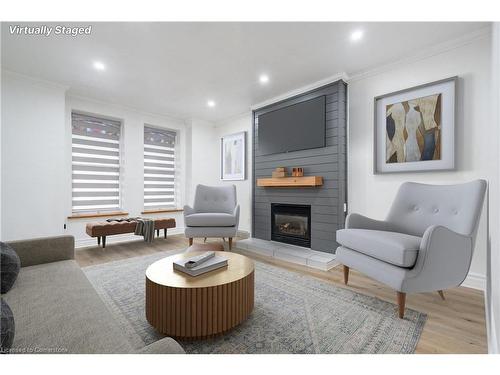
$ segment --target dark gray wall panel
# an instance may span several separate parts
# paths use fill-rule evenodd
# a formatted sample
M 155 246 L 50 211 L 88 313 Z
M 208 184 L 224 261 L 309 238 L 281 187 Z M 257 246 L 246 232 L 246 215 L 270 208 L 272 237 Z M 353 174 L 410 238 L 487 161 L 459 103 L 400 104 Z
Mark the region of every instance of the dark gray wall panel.
M 344 227 L 345 216 L 344 211 L 344 205 L 347 201 L 346 170 L 346 108 L 347 96 L 346 85 L 342 80 L 328 85 L 254 111 L 254 138 L 253 150 L 258 149 L 258 119 L 261 114 L 320 96 L 326 96 L 326 147 L 279 154 L 259 156 L 254 152 L 253 165 L 254 174 L 252 236 L 258 238 L 266 240 L 271 240 L 271 203 L 311 204 L 311 249 L 327 252 L 334 252 L 337 246 L 335 239 L 335 231 Z M 317 188 L 262 188 L 256 186 L 256 178 L 270 177 L 275 167 L 288 167 L 290 172 L 292 167 L 304 167 L 304 175 L 318 175 L 323 177 L 324 185 Z

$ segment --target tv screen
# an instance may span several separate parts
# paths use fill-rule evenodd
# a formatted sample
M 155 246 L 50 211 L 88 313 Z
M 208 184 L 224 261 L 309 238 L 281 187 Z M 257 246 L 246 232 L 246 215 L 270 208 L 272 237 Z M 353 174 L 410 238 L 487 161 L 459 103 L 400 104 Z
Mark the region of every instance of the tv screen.
M 265 155 L 288 152 L 321 147 L 325 147 L 325 96 L 316 98 L 263 114 L 258 117 L 258 144 L 257 155 L 261 156 Z

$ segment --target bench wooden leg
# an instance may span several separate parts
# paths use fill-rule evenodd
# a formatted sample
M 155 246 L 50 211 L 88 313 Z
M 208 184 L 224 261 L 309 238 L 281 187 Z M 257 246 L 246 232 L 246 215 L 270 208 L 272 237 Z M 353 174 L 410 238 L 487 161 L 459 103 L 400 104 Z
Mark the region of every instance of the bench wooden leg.
M 105 248 L 106 244 L 106 236 L 102 236 L 102 247 Z
M 98 236 L 97 239 L 98 246 L 100 246 L 101 242 L 101 238 L 102 237 Z
M 167 239 L 167 228 L 164 228 L 164 239 Z
M 156 235 L 159 236 L 160 235 L 160 231 L 158 228 L 156 231 Z

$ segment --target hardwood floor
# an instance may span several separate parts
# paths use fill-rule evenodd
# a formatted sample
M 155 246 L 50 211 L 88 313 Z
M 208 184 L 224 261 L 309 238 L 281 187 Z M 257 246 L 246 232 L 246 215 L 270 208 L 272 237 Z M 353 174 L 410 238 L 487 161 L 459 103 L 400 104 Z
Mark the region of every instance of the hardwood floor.
M 416 353 L 487 353 L 487 344 L 484 300 L 484 294 L 480 291 L 464 287 L 459 287 L 444 291 L 446 300 L 442 300 L 438 293 L 408 294 L 406 300 L 406 307 L 426 313 L 428 317 L 420 340 L 416 349 Z M 374 296 L 394 304 L 395 315 L 397 310 L 395 291 L 371 279 L 352 269 L 349 274 L 349 285 L 345 286 L 342 266 L 338 266 L 329 271 L 316 270 L 286 262 L 257 255 L 237 249 L 237 241 L 233 246 L 233 251 L 246 255 L 254 259 L 315 277 L 332 283 L 339 287 L 344 287 L 363 294 Z M 159 237 L 151 244 L 146 244 L 141 240 L 117 244 L 109 244 L 105 249 L 94 247 L 77 250 L 76 255 L 76 260 L 81 267 L 170 250 L 186 248 L 188 244 L 188 240 L 181 235 L 174 235 L 165 240 Z M 204 242 L 201 238 L 194 242 Z

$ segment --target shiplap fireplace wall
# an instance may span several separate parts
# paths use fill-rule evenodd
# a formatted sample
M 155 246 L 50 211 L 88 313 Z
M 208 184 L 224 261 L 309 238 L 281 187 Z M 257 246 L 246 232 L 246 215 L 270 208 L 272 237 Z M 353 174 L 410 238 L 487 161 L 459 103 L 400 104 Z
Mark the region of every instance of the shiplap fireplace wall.
M 344 207 L 347 201 L 346 156 L 346 133 L 347 123 L 346 119 L 347 87 L 346 83 L 341 80 L 271 105 L 253 111 L 253 143 L 254 151 L 253 162 L 253 198 L 252 237 L 270 241 L 272 235 L 271 218 L 271 205 L 275 203 L 305 205 L 311 205 L 311 249 L 326 252 L 333 253 L 337 246 L 335 239 L 335 233 L 337 229 L 343 228 L 345 219 Z M 325 147 L 256 157 L 259 140 L 258 131 L 258 120 L 260 115 L 281 108 L 315 98 L 321 96 L 325 96 L 326 102 L 326 138 Z M 315 175 L 323 177 L 323 185 L 311 188 L 293 188 L 257 187 L 257 178 L 270 177 L 273 170 L 278 167 L 287 167 L 290 173 L 292 167 L 303 167 L 305 176 Z

